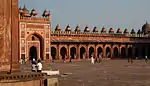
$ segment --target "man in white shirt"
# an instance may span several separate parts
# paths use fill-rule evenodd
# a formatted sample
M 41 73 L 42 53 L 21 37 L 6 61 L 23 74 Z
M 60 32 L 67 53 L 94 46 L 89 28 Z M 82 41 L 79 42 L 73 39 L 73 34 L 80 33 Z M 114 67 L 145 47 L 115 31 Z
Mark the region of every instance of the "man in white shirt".
M 37 72 L 41 72 L 42 70 L 42 64 L 40 60 L 38 60 L 37 67 Z

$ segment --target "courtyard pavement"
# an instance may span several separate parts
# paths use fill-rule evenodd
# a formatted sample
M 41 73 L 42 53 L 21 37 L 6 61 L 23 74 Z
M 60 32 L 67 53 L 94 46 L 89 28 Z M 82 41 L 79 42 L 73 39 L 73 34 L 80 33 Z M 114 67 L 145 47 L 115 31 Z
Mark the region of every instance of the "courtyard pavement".
M 91 64 L 90 61 L 80 61 L 76 62 L 74 61 L 71 63 L 64 63 L 61 61 L 56 62 L 52 63 L 46 62 L 43 63 L 43 70 L 47 70 L 51 68 L 54 70 L 55 70 L 59 69 L 61 74 L 62 74 L 66 73 L 70 75 L 59 77 L 59 86 L 150 86 L 150 61 L 146 63 L 144 60 L 134 60 L 134 63 L 128 63 L 127 60 L 105 60 L 101 63 Z M 26 64 L 21 66 L 21 70 L 24 72 L 26 71 L 30 71 L 30 66 Z

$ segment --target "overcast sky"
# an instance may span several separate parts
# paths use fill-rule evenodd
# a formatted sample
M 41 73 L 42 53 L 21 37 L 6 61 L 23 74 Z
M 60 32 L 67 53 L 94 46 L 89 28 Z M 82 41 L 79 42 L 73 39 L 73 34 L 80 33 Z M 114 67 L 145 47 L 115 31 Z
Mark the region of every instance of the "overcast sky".
M 130 31 L 132 27 L 133 28 L 137 30 L 138 29 L 140 29 L 147 19 L 148 22 L 150 22 L 150 0 L 19 0 L 19 7 L 22 6 L 23 8 L 24 4 L 25 4 L 28 9 L 31 10 L 32 8 L 36 9 L 40 16 L 44 10 L 45 9 L 50 10 L 51 12 L 51 16 L 52 28 L 55 28 L 56 24 L 60 24 L 62 29 L 64 29 L 67 24 L 70 24 L 73 30 L 77 24 L 80 25 L 80 26 L 82 30 L 87 23 L 89 26 L 89 28 L 93 29 L 94 26 L 97 26 L 101 31 L 102 26 L 105 26 L 107 29 L 112 27 L 113 28 L 116 30 L 118 28 L 123 28 L 121 29 L 128 28 Z

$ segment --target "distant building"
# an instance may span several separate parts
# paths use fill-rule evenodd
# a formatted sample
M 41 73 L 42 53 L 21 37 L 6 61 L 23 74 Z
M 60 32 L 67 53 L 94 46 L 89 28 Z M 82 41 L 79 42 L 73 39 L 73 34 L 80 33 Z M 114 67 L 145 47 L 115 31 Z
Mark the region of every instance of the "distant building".
M 43 17 L 37 17 L 37 12 L 33 9 L 30 13 L 26 7 L 22 8 L 19 8 L 19 14 L 20 40 L 20 58 L 32 58 L 36 57 L 36 59 L 40 59 L 44 60 L 52 58 L 53 59 L 58 59 L 60 60 L 65 58 L 70 59 L 68 58 L 77 59 L 88 59 L 93 55 L 94 57 L 98 57 L 101 53 L 103 56 L 103 58 L 110 59 L 114 59 L 118 58 L 118 59 L 130 57 L 136 58 L 134 57 L 144 57 L 146 54 L 149 58 L 150 56 L 150 41 L 148 35 L 150 32 L 149 24 L 147 23 L 143 25 L 142 30 L 138 30 L 136 33 L 133 28 L 130 33 L 126 28 L 123 32 L 119 27 L 115 33 L 114 28 L 110 28 L 108 32 L 104 26 L 99 32 L 97 27 L 94 27 L 92 32 L 90 29 L 87 24 L 84 29 L 84 32 L 81 32 L 80 27 L 77 25 L 73 32 L 72 29 L 69 24 L 66 26 L 65 31 L 62 31 L 62 30 L 59 24 L 56 27 L 54 31 L 51 31 L 50 13 L 49 12 L 45 10 L 43 13 Z

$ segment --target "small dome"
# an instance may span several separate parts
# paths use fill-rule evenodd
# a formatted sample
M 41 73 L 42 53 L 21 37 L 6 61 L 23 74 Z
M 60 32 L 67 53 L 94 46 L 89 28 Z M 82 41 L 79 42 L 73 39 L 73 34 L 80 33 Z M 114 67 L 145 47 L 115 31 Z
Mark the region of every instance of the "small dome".
M 96 27 L 94 27 L 93 30 L 93 32 L 98 32 L 98 28 Z
M 137 34 L 141 34 L 142 33 L 140 29 L 137 31 Z
M 144 34 L 148 34 L 146 33 L 150 32 L 150 24 L 148 24 L 147 20 L 146 22 L 142 27 L 142 31 Z
M 84 30 L 84 32 L 90 32 L 90 30 L 87 24 Z
M 22 8 L 20 6 L 19 11 L 20 12 L 18 13 L 23 14 L 23 12 L 24 12 Z
M 31 14 L 31 16 L 36 16 L 37 14 L 36 10 L 34 9 L 32 9 Z
M 128 29 L 126 28 L 124 31 L 125 34 L 129 33 Z
M 45 10 L 44 11 L 42 15 L 43 17 L 47 17 L 50 16 L 50 10 L 49 12 Z
M 104 26 L 103 27 L 101 31 L 101 33 L 106 33 L 106 30 Z
M 55 29 L 55 31 L 61 31 L 60 25 L 58 23 Z
M 75 32 L 80 32 L 80 28 L 78 24 L 75 29 Z
M 122 30 L 119 28 L 118 27 L 117 33 L 122 33 Z
M 109 31 L 109 33 L 114 33 L 114 29 L 112 28 L 110 28 Z
M 65 30 L 66 31 L 71 31 L 70 25 L 67 25 L 67 26 Z
M 135 34 L 135 32 L 133 28 L 131 31 L 131 34 Z
M 25 17 L 30 17 L 31 16 L 28 9 L 27 9 L 25 5 L 24 4 L 23 13 Z

